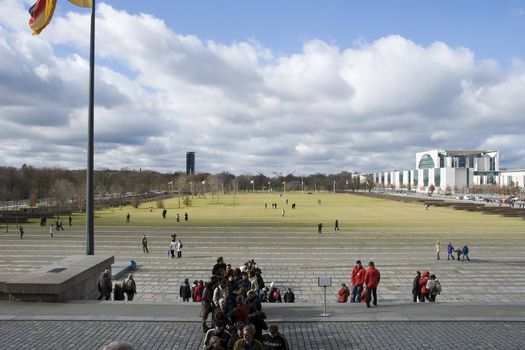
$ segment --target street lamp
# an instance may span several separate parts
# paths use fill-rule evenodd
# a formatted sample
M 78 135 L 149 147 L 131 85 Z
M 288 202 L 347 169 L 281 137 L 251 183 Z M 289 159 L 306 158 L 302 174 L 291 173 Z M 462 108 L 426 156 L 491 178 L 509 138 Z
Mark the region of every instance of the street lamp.
M 254 193 L 255 192 L 254 185 L 254 180 L 251 180 L 250 182 L 252 185 L 252 192 Z

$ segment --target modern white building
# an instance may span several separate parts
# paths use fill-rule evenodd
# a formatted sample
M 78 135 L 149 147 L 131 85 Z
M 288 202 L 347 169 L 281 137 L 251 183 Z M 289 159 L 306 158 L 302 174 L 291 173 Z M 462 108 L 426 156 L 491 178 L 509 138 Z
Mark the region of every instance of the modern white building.
M 430 186 L 434 187 L 435 191 L 458 192 L 464 192 L 470 187 L 477 185 L 494 184 L 502 186 L 525 186 L 525 170 L 508 170 L 500 171 L 499 164 L 499 152 L 495 150 L 451 150 L 437 149 L 416 153 L 415 170 L 398 170 L 374 173 L 373 176 L 376 186 L 398 189 L 404 188 L 419 191 L 427 191 Z

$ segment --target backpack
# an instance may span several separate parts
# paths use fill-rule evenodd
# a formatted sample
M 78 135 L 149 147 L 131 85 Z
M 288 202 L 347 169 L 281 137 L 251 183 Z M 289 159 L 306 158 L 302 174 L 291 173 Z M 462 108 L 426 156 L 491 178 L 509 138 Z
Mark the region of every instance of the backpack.
M 435 280 L 429 279 L 428 280 L 426 284 L 426 288 L 431 292 L 433 292 L 433 291 L 435 287 Z
M 442 289 L 440 282 L 437 280 L 435 280 L 435 283 L 434 290 L 436 294 L 440 294 Z

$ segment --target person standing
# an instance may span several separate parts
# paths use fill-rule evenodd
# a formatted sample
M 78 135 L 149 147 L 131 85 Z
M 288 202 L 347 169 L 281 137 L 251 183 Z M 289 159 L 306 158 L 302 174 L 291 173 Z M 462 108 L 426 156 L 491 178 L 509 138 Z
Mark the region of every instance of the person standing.
M 337 218 L 335 221 L 334 231 L 340 231 L 339 227 L 339 223 Z
M 320 223 L 318 225 L 318 234 L 322 234 L 322 229 L 323 225 L 324 224 Z
M 54 237 L 54 224 L 51 224 L 49 231 L 50 235 L 50 237 L 54 238 L 52 237 Z
M 68 218 L 69 225 L 71 228 L 72 224 L 72 217 L 70 214 Z
M 96 300 L 100 300 L 105 297 L 105 300 L 110 300 L 111 296 L 112 289 L 113 289 L 111 277 L 110 272 L 109 270 L 105 270 L 102 274 L 98 282 L 98 289 L 100 293 L 100 297 Z
M 285 216 L 285 211 L 286 210 L 282 209 L 282 215 L 281 213 L 283 220 Z
M 370 261 L 368 265 L 369 266 L 365 274 L 364 282 L 366 287 L 368 291 L 366 300 L 367 308 L 370 308 L 370 302 L 373 296 L 373 305 L 377 307 L 377 287 L 380 281 L 380 274 L 379 270 L 375 268 L 375 265 L 373 261 Z
M 287 291 L 284 295 L 284 302 L 287 303 L 294 303 L 295 301 L 295 295 L 290 287 Z
M 181 258 L 182 257 L 182 253 L 183 245 L 182 241 L 179 238 L 177 245 L 177 258 Z
M 167 210 L 164 208 L 162 212 L 162 218 L 165 219 L 166 219 Z
M 135 294 L 137 293 L 136 288 L 136 284 L 133 278 L 133 274 L 129 274 L 127 278 L 125 280 L 123 284 L 123 288 L 125 293 L 126 293 L 128 301 L 132 301 L 134 297 Z
M 455 250 L 453 246 L 452 246 L 451 242 L 448 242 L 447 251 L 447 260 L 450 260 L 451 257 L 453 261 L 454 259 L 453 253 L 455 252 Z
M 362 265 L 360 260 L 357 260 L 355 265 L 352 271 L 351 279 L 352 289 L 352 293 L 350 303 L 358 302 L 357 303 L 361 302 L 361 295 L 363 288 L 364 279 L 366 271 Z
M 191 289 L 190 287 L 188 278 L 186 278 L 182 284 L 181 284 L 179 293 L 181 298 L 183 302 L 189 302 L 189 301 L 191 294 Z
M 187 212 L 185 212 L 184 215 L 185 221 L 188 221 L 189 220 L 189 216 Z
M 278 331 L 277 325 L 270 325 L 268 329 L 268 334 L 262 335 L 261 341 L 263 345 L 265 350 L 288 350 L 289 348 L 287 341 Z
M 146 235 L 145 234 L 142 240 L 143 250 L 143 252 L 148 253 L 149 253 L 148 247 L 148 243 Z
M 180 214 L 178 213 L 176 213 L 176 221 L 179 222 L 180 222 Z
M 416 272 L 416 276 L 413 281 L 413 287 L 412 291 L 413 297 L 413 302 L 421 301 L 421 287 L 419 283 L 421 278 L 421 273 L 422 272 L 418 271 Z
M 169 248 L 171 256 L 171 258 L 174 258 L 175 256 L 175 252 L 177 245 L 177 243 L 174 238 L 170 244 Z
M 126 223 L 130 223 L 130 220 L 131 216 L 129 212 L 126 214 Z
M 264 350 L 262 343 L 255 339 L 254 340 L 255 328 L 251 325 L 246 325 L 243 329 L 242 339 L 237 340 L 234 346 L 233 350 L 243 350 L 247 349 L 256 350 Z
M 440 246 L 440 242 L 438 241 L 436 241 L 434 248 L 435 251 L 437 255 L 437 260 L 440 260 L 440 251 L 441 247 Z
M 468 254 L 469 254 L 469 249 L 467 245 L 465 244 L 462 249 L 461 252 L 463 256 L 462 255 L 462 260 L 464 263 L 466 257 L 467 261 L 470 261 Z M 459 261 L 459 258 L 458 259 Z
M 20 238 L 23 239 L 24 231 L 24 229 L 22 225 L 19 226 Z

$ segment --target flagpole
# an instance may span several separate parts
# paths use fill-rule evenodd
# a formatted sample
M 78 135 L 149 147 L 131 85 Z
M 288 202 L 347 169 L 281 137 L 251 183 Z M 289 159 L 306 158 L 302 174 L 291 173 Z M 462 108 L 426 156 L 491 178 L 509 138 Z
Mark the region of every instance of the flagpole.
M 90 61 L 89 84 L 89 103 L 88 126 L 88 143 L 87 166 L 86 201 L 86 220 L 87 238 L 86 255 L 94 255 L 94 182 L 93 178 L 94 174 L 94 66 L 95 44 L 95 0 L 92 0 L 91 24 L 90 31 Z

